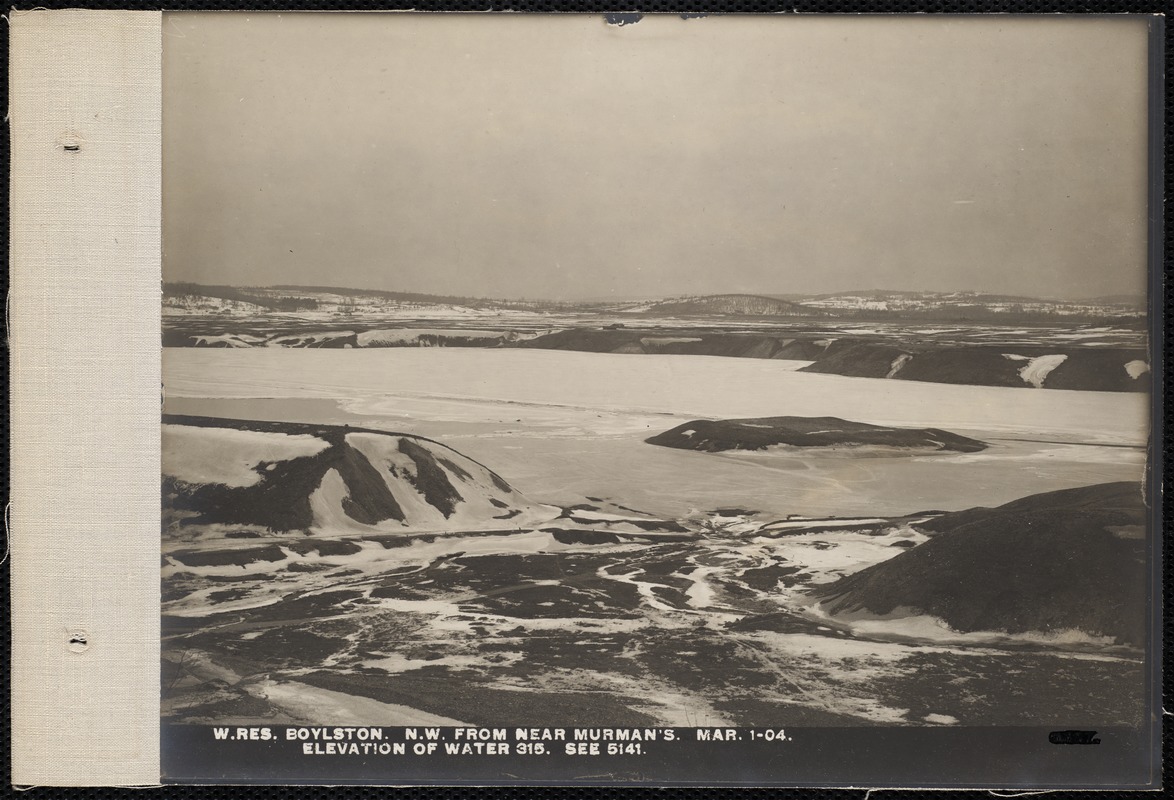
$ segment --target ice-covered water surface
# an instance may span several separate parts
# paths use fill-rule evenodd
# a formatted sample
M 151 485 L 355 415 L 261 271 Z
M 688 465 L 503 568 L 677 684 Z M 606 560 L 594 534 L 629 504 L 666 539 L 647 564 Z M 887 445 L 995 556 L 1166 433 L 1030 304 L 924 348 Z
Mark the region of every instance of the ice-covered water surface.
M 1020 389 L 890 381 L 794 372 L 797 362 L 676 355 L 639 356 L 536 350 L 437 348 L 370 351 L 296 349 L 248 350 L 177 348 L 164 350 L 164 377 L 168 395 L 208 397 L 296 397 L 375 398 L 381 395 L 476 399 L 523 404 L 689 416 L 740 417 L 775 415 L 836 416 L 878 424 L 898 424 L 1030 433 L 1094 442 L 1143 443 L 1148 428 L 1145 397 L 1118 393 L 1058 391 L 1031 394 Z
M 335 350 L 182 348 L 164 350 L 164 377 L 170 412 L 364 425 L 432 437 L 489 466 L 534 500 L 566 504 L 597 496 L 666 516 L 736 504 L 774 514 L 902 514 L 929 508 L 952 509 L 1003 503 L 1027 494 L 1106 481 L 1140 479 L 1148 427 L 1145 395 L 962 386 L 794 372 L 797 362 L 694 356 L 641 356 L 536 350 L 430 349 Z M 849 450 L 814 453 L 708 454 L 647 445 L 642 439 L 694 418 L 729 418 L 778 415 L 831 416 L 875 424 L 944 428 L 992 443 L 984 453 L 859 458 Z

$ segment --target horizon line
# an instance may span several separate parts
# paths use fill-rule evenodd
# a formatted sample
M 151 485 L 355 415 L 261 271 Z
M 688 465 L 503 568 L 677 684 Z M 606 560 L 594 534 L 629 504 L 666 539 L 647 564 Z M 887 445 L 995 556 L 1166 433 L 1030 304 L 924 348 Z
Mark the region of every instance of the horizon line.
M 204 288 L 224 287 L 239 290 L 293 290 L 344 293 L 360 293 L 394 295 L 415 295 L 456 300 L 463 300 L 571 305 L 617 302 L 642 302 L 738 296 L 753 297 L 796 303 L 802 302 L 799 298 L 812 300 L 845 296 L 864 296 L 877 294 L 924 295 L 968 295 L 989 296 L 1058 303 L 1077 303 L 1106 300 L 1112 298 L 1127 298 L 1131 301 L 1145 302 L 1148 295 L 1127 293 L 1063 298 L 974 289 L 926 290 L 875 288 L 804 293 L 790 292 L 738 291 L 655 295 L 594 296 L 575 299 L 555 299 L 547 297 L 461 295 L 428 291 L 372 288 L 318 284 L 281 284 L 259 285 L 215 283 L 202 283 L 186 280 L 163 280 L 162 287 L 182 285 Z

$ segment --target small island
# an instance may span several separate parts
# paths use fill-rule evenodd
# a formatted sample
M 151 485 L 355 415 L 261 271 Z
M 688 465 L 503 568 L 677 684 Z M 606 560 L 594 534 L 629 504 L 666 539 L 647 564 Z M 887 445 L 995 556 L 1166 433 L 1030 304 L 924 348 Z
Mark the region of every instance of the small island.
M 779 416 L 773 417 L 721 420 L 694 420 L 646 439 L 647 443 L 667 447 L 712 452 L 735 450 L 761 450 L 776 446 L 811 448 L 861 447 L 879 447 L 962 452 L 966 453 L 982 451 L 988 446 L 984 442 L 935 428 L 915 429 L 887 427 L 830 417 Z

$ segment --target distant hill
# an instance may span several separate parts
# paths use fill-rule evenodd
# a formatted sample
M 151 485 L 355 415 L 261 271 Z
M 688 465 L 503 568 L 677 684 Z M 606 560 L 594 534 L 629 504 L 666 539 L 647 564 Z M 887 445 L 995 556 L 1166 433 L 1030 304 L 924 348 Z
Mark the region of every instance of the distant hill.
M 1139 309 L 1144 309 L 1147 305 L 1147 297 L 1144 295 L 1132 294 L 1117 294 L 1088 298 L 1083 298 L 1078 302 L 1097 304 L 1107 304 L 1127 306 Z
M 680 316 L 695 315 L 747 316 L 821 316 L 820 312 L 806 307 L 802 304 L 761 295 L 745 294 L 722 294 L 714 295 L 675 298 L 644 303 L 629 310 L 645 313 Z
M 778 445 L 807 448 L 857 446 L 965 452 L 977 452 L 986 448 L 986 443 L 938 429 L 911 429 L 886 427 L 844 420 L 836 417 L 779 417 L 721 420 L 694 420 L 647 439 L 647 443 L 668 447 L 713 452 L 732 450 L 759 450 Z
M 471 296 L 456 296 L 382 290 L 359 289 L 323 286 L 304 286 L 278 285 L 269 288 L 275 291 L 295 293 L 309 293 L 330 295 L 342 298 L 375 298 L 403 303 L 434 305 L 458 305 L 473 308 L 514 308 L 561 307 L 569 304 L 546 300 L 488 298 Z
M 415 308 L 454 308 L 475 311 L 511 310 L 540 311 L 565 308 L 566 304 L 542 300 L 484 298 L 322 286 L 302 286 L 286 285 L 263 287 L 241 287 L 187 283 L 165 283 L 163 287 L 163 308 L 179 312 L 186 311 L 249 314 L 259 312 L 300 312 L 313 311 L 344 315 L 390 311 Z
M 569 313 L 695 317 L 835 318 L 897 319 L 969 322 L 1023 323 L 1058 319 L 1068 322 L 1089 322 L 1137 325 L 1145 318 L 1145 299 L 1125 295 L 1074 301 L 1061 301 L 1018 296 L 967 292 L 946 293 L 872 290 L 813 295 L 712 294 L 637 301 L 558 301 L 518 298 L 492 298 L 322 286 L 283 285 L 264 287 L 241 287 L 187 283 L 164 283 L 163 308 L 170 314 L 266 315 L 273 313 L 310 312 L 338 316 L 418 311 L 421 315 L 440 310 L 471 314 L 514 313 Z
M 905 318 L 930 318 L 943 320 L 1010 321 L 1055 317 L 1089 320 L 1140 317 L 1145 312 L 1145 302 L 1130 296 L 1119 296 L 1067 301 L 1012 295 L 976 292 L 923 292 L 876 290 L 864 290 L 798 297 L 788 296 L 810 308 Z
M 164 283 L 163 288 L 163 307 L 187 308 L 195 310 L 228 312 L 291 311 L 317 310 L 318 304 L 316 300 L 301 293 L 276 293 L 266 289 L 217 285 L 208 286 L 189 283 Z
M 815 595 L 829 614 L 926 614 L 940 618 L 956 630 L 1056 634 L 1073 629 L 1095 637 L 1110 637 L 1118 643 L 1141 647 L 1146 640 L 1146 512 L 1139 484 L 1125 481 L 1033 495 L 995 508 L 977 508 L 946 514 L 919 527 L 933 538 L 892 558 L 819 588 Z
M 873 289 L 844 292 L 828 293 L 805 297 L 804 300 L 813 301 L 845 300 L 856 298 L 865 298 L 873 300 L 889 300 L 913 302 L 958 303 L 970 303 L 974 304 L 989 303 L 1024 302 L 1054 302 L 1023 295 L 1010 295 L 969 291 L 949 292 L 937 292 L 902 290 L 890 290 Z
M 163 415 L 163 485 L 165 526 L 186 527 L 194 525 L 245 526 L 274 532 L 339 533 L 463 530 L 510 527 L 521 521 L 550 518 L 549 509 L 530 502 L 490 469 L 439 443 L 416 436 L 340 426 Z

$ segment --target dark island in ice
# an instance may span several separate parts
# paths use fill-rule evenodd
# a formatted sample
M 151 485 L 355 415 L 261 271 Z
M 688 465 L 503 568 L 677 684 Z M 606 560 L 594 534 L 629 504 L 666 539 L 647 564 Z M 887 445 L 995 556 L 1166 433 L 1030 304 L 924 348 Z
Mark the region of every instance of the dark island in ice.
M 722 420 L 694 420 L 646 439 L 647 443 L 668 447 L 711 452 L 734 450 L 762 450 L 770 447 L 783 446 L 806 448 L 873 447 L 939 451 L 979 452 L 988 446 L 983 442 L 936 428 L 914 429 L 888 427 L 830 417 L 778 416 L 771 417 Z

